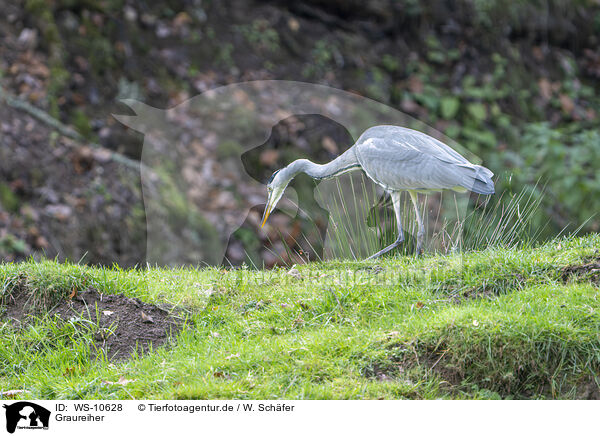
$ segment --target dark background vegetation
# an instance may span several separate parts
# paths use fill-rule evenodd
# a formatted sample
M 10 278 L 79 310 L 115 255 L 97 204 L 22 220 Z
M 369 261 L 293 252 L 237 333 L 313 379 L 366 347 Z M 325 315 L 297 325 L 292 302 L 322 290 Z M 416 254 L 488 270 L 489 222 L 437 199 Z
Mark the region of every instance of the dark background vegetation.
M 134 161 L 140 158 L 143 136 L 116 122 L 111 113 L 128 113 L 118 98 L 136 98 L 158 108 L 171 107 L 208 89 L 235 82 L 260 79 L 285 79 L 327 84 L 389 104 L 430 125 L 481 157 L 485 165 L 498 175 L 498 190 L 517 193 L 527 189 L 544 198 L 533 222 L 545 238 L 584 223 L 582 232 L 599 231 L 598 217 L 592 217 L 600 208 L 600 2 L 592 0 L 503 1 L 495 0 L 419 1 L 409 0 L 344 1 L 340 0 L 276 1 L 173 0 L 158 2 L 138 0 L 0 0 L 0 87 L 0 259 L 14 260 L 41 253 L 88 262 L 131 266 L 145 262 L 145 218 L 138 171 L 110 155 L 113 151 Z M 274 264 L 263 247 L 268 235 L 258 231 L 257 210 L 229 244 L 228 257 L 242 259 L 244 250 L 254 252 Z M 310 121 L 296 128 L 288 141 L 308 141 L 313 149 L 328 151 L 346 147 L 343 131 L 337 140 L 333 133 L 311 131 Z M 256 173 L 268 173 L 289 159 L 272 148 L 254 160 Z M 64 134 L 18 104 L 24 102 L 59 120 L 79 134 Z

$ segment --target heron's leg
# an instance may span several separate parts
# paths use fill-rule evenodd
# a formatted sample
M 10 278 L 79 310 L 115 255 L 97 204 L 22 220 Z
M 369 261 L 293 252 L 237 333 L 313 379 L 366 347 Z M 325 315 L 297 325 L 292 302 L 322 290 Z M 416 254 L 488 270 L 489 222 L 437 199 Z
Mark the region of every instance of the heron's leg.
M 416 218 L 418 223 L 417 242 L 417 246 L 416 248 L 417 254 L 423 254 L 423 246 L 425 231 L 424 225 L 419 211 L 418 204 L 418 198 L 417 193 L 413 191 L 409 191 L 410 196 L 415 210 Z
M 367 258 L 367 260 L 371 259 L 376 258 L 390 251 L 400 245 L 404 240 L 404 238 L 401 221 L 400 198 L 400 192 L 395 191 L 391 193 L 396 219 L 397 221 L 398 236 L 395 242 L 378 252 Z

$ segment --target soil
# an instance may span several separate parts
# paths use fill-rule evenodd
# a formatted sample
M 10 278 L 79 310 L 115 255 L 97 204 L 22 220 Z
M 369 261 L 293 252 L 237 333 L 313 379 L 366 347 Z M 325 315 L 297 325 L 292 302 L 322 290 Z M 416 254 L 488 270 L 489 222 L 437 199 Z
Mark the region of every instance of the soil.
M 445 347 L 428 348 L 417 351 L 409 345 L 402 345 L 390 344 L 390 349 L 397 347 L 407 352 L 399 355 L 395 352 L 396 357 L 391 358 L 387 361 L 378 361 L 365 370 L 365 376 L 374 378 L 380 382 L 396 380 L 407 370 L 419 367 L 429 370 L 431 374 L 439 377 L 442 381 L 440 387 L 444 390 L 451 392 L 466 389 L 463 384 L 466 374 L 459 368 L 451 363 L 446 356 L 446 351 L 440 351 Z M 590 377 L 584 377 L 576 383 L 578 384 L 563 388 L 566 393 L 571 388 L 575 389 L 575 398 L 589 400 L 600 399 L 600 389 L 596 381 Z M 550 383 L 541 382 L 538 389 L 534 391 L 525 390 L 516 394 L 518 398 L 537 398 L 541 396 L 551 398 L 556 394 L 552 389 Z M 509 385 L 504 385 L 500 380 L 489 387 L 504 397 L 512 393 Z M 485 386 L 490 380 L 481 380 L 480 386 Z
M 575 277 L 579 279 L 584 278 L 589 279 L 593 283 L 600 286 L 600 257 L 598 257 L 585 264 L 572 265 L 562 268 L 561 272 L 561 276 L 564 281 L 567 281 Z
M 94 338 L 98 349 L 104 351 L 108 359 L 112 361 L 125 359 L 130 357 L 134 351 L 141 355 L 150 348 L 155 349 L 168 343 L 183 327 L 184 319 L 171 307 L 161 307 L 143 302 L 136 298 L 129 298 L 122 294 L 103 294 L 91 287 L 60 303 L 45 313 L 50 317 L 57 316 L 64 321 L 79 318 L 91 321 L 95 326 Z M 29 295 L 25 288 L 20 287 L 15 289 L 8 300 L 6 310 L 6 317 L 21 323 L 27 323 L 34 313 L 28 303 Z

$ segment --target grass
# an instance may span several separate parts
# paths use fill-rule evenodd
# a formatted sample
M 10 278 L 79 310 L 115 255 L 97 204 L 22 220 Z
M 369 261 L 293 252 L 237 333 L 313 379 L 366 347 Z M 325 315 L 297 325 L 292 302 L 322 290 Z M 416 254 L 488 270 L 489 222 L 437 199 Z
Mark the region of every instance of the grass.
M 507 247 L 524 246 L 535 243 L 540 237 L 548 223 L 538 223 L 535 219 L 543 198 L 543 186 L 535 185 L 516 193 L 504 189 L 501 194 L 491 197 L 473 194 L 469 196 L 452 192 L 419 194 L 419 208 L 427 234 L 425 244 L 427 252 L 445 254 L 461 251 L 466 252 L 477 250 L 481 247 Z M 317 185 L 315 191 L 317 201 L 330 213 L 326 236 L 314 244 L 303 234 L 288 245 L 285 238 L 281 235 L 288 258 L 300 263 L 304 257 L 295 246 L 304 246 L 304 250 L 320 260 L 341 259 L 363 259 L 394 242 L 398 235 L 396 220 L 390 195 L 382 196 L 382 191 L 361 172 L 353 172 Z M 405 241 L 397 250 L 402 254 L 411 256 L 415 251 L 418 227 L 414 209 L 408 193 L 403 193 L 401 199 L 401 220 Z M 310 211 L 303 211 L 312 225 L 311 235 L 320 235 L 320 227 L 312 220 Z M 273 251 L 282 263 L 292 263 Z M 322 257 L 315 249 L 315 245 L 324 248 Z M 506 183 L 510 180 L 498 179 L 496 183 Z
M 461 255 L 397 256 L 375 261 L 329 261 L 300 265 L 292 275 L 287 269 L 261 270 L 225 270 L 213 268 L 145 269 L 95 268 L 49 261 L 0 264 L 1 307 L 16 286 L 25 287 L 41 316 L 20 327 L 3 320 L 0 326 L 0 391 L 25 389 L 20 398 L 69 399 L 125 399 L 129 398 L 178 399 L 231 398 L 243 399 L 512 398 L 585 398 L 598 394 L 600 362 L 600 305 L 597 279 L 587 273 L 564 278 L 563 267 L 587 263 L 599 258 L 600 234 L 577 238 L 564 237 L 538 247 L 496 248 Z M 78 322 L 60 323 L 43 315 L 42 311 L 63 299 L 74 289 L 84 289 L 91 285 L 105 293 L 123 293 L 147 302 L 172 304 L 186 311 L 191 321 L 171 345 L 125 361 L 109 362 L 94 350 L 94 325 Z M 125 384 L 106 384 L 123 379 Z

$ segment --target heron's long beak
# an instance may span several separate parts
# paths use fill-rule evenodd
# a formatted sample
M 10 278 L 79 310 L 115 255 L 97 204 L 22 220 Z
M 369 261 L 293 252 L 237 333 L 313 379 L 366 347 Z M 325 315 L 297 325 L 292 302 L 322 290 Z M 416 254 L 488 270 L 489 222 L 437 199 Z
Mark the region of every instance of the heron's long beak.
M 269 193 L 267 204 L 266 204 L 262 220 L 261 229 L 265 224 L 272 210 L 273 206 L 272 201 L 272 197 L 273 197 L 272 193 L 273 192 Z

